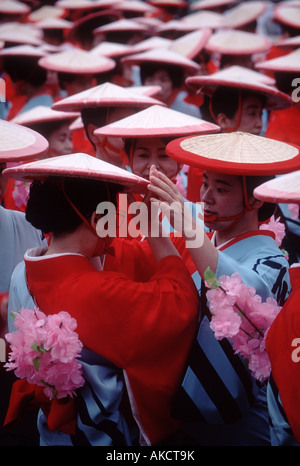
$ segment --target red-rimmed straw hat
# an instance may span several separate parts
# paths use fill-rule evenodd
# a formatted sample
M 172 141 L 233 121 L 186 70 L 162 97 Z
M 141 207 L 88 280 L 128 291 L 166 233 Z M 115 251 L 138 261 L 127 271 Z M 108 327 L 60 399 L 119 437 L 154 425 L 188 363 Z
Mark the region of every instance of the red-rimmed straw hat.
M 280 203 L 295 203 L 300 204 L 300 169 L 291 173 L 286 174 L 275 178 L 274 179 L 264 183 L 256 188 L 253 193 L 256 198 L 265 201 L 263 202 Z
M 176 139 L 172 141 L 167 145 L 166 150 L 167 154 L 174 159 L 182 163 L 219 173 L 225 173 L 233 175 L 258 176 L 281 174 L 290 172 L 300 168 L 300 155 L 299 148 L 293 145 L 244 132 L 233 132 L 231 133 L 221 133 L 210 135 L 206 135 L 187 137 Z
M 37 46 L 42 44 L 42 31 L 32 25 L 15 22 L 10 22 L 8 23 L 4 23 L 0 25 L 0 41 L 7 43 L 23 44 Z
M 74 22 L 68 36 L 68 41 L 72 42 L 76 41 L 80 43 L 83 35 L 89 35 L 93 40 L 93 31 L 97 28 L 104 25 L 113 23 L 121 18 L 121 13 L 111 8 L 109 9 L 102 10 L 90 13 L 82 17 Z
M 49 145 L 47 140 L 37 132 L 23 126 L 10 122 L 4 120 L 0 120 L 0 162 L 16 162 L 23 161 L 41 156 L 47 153 Z
M 45 5 L 31 12 L 27 17 L 28 21 L 33 22 L 33 23 L 48 19 L 52 19 L 56 18 L 56 19 L 65 17 L 67 12 L 63 9 L 56 6 L 49 5 Z
M 175 32 L 179 34 L 180 35 L 199 29 L 199 25 L 198 27 L 196 23 L 185 22 L 183 21 L 174 20 L 170 20 L 168 21 L 163 23 L 156 28 L 156 34 L 158 34 L 162 36 L 165 35 L 170 32 Z
M 40 29 L 44 31 L 45 30 L 63 30 L 67 31 L 71 30 L 73 26 L 72 22 L 62 18 L 47 18 L 36 22 L 36 26 Z
M 293 104 L 293 102 L 290 96 L 280 91 L 274 86 L 270 84 L 266 84 L 267 79 L 271 81 L 273 80 L 262 74 L 246 68 L 238 66 L 232 66 L 209 75 L 195 76 L 186 78 L 186 83 L 193 88 L 212 96 L 215 91 L 218 87 L 227 87 L 237 89 L 243 89 L 252 91 L 257 94 L 262 95 L 266 98 L 266 102 L 264 108 L 270 110 L 287 108 Z
M 26 15 L 31 12 L 31 8 L 23 3 L 16 0 L 2 0 L 0 3 L 0 14 L 13 15 Z
M 207 28 L 196 30 L 174 40 L 170 44 L 168 48 L 172 51 L 177 53 L 187 58 L 192 60 L 198 56 L 198 55 L 203 49 L 212 33 L 211 29 Z
M 165 65 L 172 65 L 180 67 L 189 71 L 194 72 L 199 70 L 199 65 L 195 62 L 179 54 L 169 50 L 168 49 L 167 53 L 165 48 L 158 49 L 154 49 L 138 54 L 131 55 L 127 57 L 122 57 L 121 62 L 133 65 L 138 65 L 144 63 L 161 63 Z
M 267 2 L 263 1 L 246 1 L 248 2 L 243 2 L 234 7 L 229 10 L 224 14 L 223 28 L 240 28 L 252 22 L 257 20 L 266 10 L 268 6 Z
M 25 126 L 30 126 L 38 124 L 43 123 L 58 121 L 70 121 L 75 119 L 79 116 L 79 112 L 65 112 L 54 110 L 49 107 L 45 106 L 37 106 L 33 108 L 16 116 L 12 121 L 14 123 Z
M 136 92 L 133 91 L 134 88 L 125 88 L 108 82 L 83 91 L 55 102 L 51 107 L 56 110 L 77 112 L 85 108 L 106 107 L 117 107 L 115 106 L 123 107 L 127 106 L 135 108 L 144 107 L 156 104 L 164 105 L 160 101 L 138 91 Z
M 139 32 L 146 33 L 149 31 L 149 27 L 145 25 L 137 23 L 136 21 L 129 19 L 120 19 L 118 20 L 104 25 L 96 28 L 93 30 L 93 34 L 96 36 L 99 34 L 101 34 L 109 32 L 122 32 L 126 31 L 134 33 L 135 32 Z
M 295 28 L 299 29 L 300 27 L 300 1 L 298 4 L 294 3 L 295 4 L 286 5 L 283 3 L 274 7 L 273 18 L 273 19 L 282 24 L 285 25 Z
M 283 56 L 269 60 L 264 61 L 256 63 L 255 68 L 262 70 L 277 72 L 300 73 L 300 48 L 297 49 Z
M 220 131 L 220 127 L 214 124 L 192 116 L 184 114 L 166 107 L 154 105 L 144 110 L 110 124 L 97 129 L 93 132 L 98 135 L 117 137 L 132 138 L 143 137 L 147 138 L 158 137 L 176 137 L 181 135 L 202 134 L 208 134 Z
M 254 33 L 236 30 L 228 30 L 214 33 L 208 40 L 205 47 L 209 52 L 213 52 L 225 55 L 250 55 L 263 52 L 266 52 L 271 48 L 272 44 L 270 40 L 264 36 Z
M 131 13 L 135 15 L 150 15 L 148 16 L 155 15 L 158 11 L 159 10 L 148 3 L 140 0 L 117 0 L 119 1 L 115 1 L 112 5 L 112 9 L 113 8 L 121 12 L 126 18 L 126 15 Z
M 229 6 L 231 6 L 236 3 L 236 0 L 199 0 L 194 2 L 190 5 L 190 7 L 191 11 L 206 10 L 221 8 L 225 8 Z
M 103 41 L 91 49 L 90 48 L 90 52 L 100 56 L 107 57 L 116 58 L 134 53 L 134 49 L 133 46 L 127 45 L 125 44 L 106 41 Z
M 73 48 L 46 56 L 39 60 L 39 65 L 44 68 L 52 71 L 69 73 L 74 74 L 94 74 L 107 72 L 115 68 L 116 64 L 111 58 L 101 57 L 84 50 Z
M 199 11 L 193 12 L 183 17 L 181 20 L 182 23 L 187 24 L 196 28 L 197 29 L 204 28 L 208 28 L 216 30 L 222 27 L 223 21 L 223 15 L 217 12 L 209 11 L 203 10 L 205 11 Z
M 45 56 L 48 54 L 41 47 L 37 47 L 30 45 L 18 45 L 14 46 L 5 48 L 0 51 L 0 56 L 14 56 L 18 57 L 19 56 L 36 57 L 37 59 Z
M 300 35 L 294 37 L 290 37 L 286 39 L 280 39 L 276 44 L 277 47 L 289 48 L 293 49 L 298 48 L 300 47 Z
M 132 54 L 145 52 L 146 51 L 154 49 L 165 48 L 169 47 L 172 43 L 173 41 L 167 38 L 162 37 L 158 36 L 153 36 L 151 37 L 146 39 L 132 46 L 133 50 Z
M 73 153 L 75 154 L 62 155 L 20 165 L 16 167 L 5 169 L 3 173 L 9 177 L 18 180 L 28 181 L 38 179 L 42 180 L 48 177 L 65 177 L 82 178 L 94 180 L 98 180 L 120 184 L 134 191 L 141 192 L 145 192 L 148 182 L 147 180 L 114 165 L 84 153 Z
M 106 1 L 100 0 L 57 0 L 55 4 L 55 6 L 61 8 L 72 11 L 74 10 L 81 11 L 89 11 L 101 8 L 110 8 L 112 4 L 115 0 Z
M 188 6 L 189 5 L 188 1 L 180 0 L 148 0 L 148 3 L 153 6 L 156 7 L 160 8 L 169 7 L 184 8 Z

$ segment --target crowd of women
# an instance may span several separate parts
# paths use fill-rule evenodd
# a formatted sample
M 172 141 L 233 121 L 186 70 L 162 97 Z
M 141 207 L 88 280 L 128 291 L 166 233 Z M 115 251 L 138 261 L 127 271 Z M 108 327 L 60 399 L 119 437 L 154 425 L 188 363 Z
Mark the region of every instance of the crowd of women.
M 85 446 L 245 446 L 298 445 L 300 441 L 300 392 L 297 374 L 300 334 L 297 297 L 299 293 L 300 113 L 300 0 L 273 1 L 201 0 L 61 0 L 42 2 L 38 0 L 0 1 L 1 120 L 0 125 L 0 336 L 6 347 L 1 362 L 0 445 Z M 35 312 L 37 334 L 45 333 L 47 317 L 68 313 L 74 320 L 82 349 L 79 359 L 83 383 L 74 386 L 74 396 L 59 397 L 47 378 L 32 384 L 32 375 L 40 370 L 44 353 L 49 358 L 50 348 L 37 343 L 25 351 L 29 326 L 17 327 L 17 316 L 26 311 Z M 237 342 L 227 306 L 235 297 L 239 320 L 248 310 L 237 306 L 237 276 L 255 298 L 260 324 L 264 313 L 276 309 L 272 322 L 257 329 L 260 340 L 245 327 L 241 329 L 250 340 L 248 357 L 242 336 Z M 210 303 L 212 280 L 220 294 L 217 308 L 223 312 L 220 325 L 230 335 L 220 338 L 213 323 L 216 313 Z M 60 382 L 68 386 L 72 383 L 71 372 L 60 372 Z M 225 281 L 235 284 L 228 296 L 220 284 Z M 39 311 L 46 315 L 42 325 L 38 319 Z M 30 355 L 34 349 L 39 351 L 38 361 Z M 102 206 L 114 206 L 111 211 L 100 210 Z M 256 363 L 249 357 L 256 351 Z M 61 320 L 58 331 L 66 325 Z

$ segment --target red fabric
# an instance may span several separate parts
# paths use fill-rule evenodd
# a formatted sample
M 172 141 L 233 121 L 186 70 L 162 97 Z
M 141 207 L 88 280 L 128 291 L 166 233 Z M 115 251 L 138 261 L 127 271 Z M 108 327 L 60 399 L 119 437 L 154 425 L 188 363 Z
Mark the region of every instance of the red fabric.
M 292 358 L 292 353 L 296 348 L 291 345 L 295 338 L 300 338 L 300 315 L 299 311 L 300 293 L 300 267 L 291 267 L 290 272 L 292 291 L 290 295 L 279 314 L 273 323 L 268 333 L 266 341 L 266 347 L 270 360 L 272 368 L 272 376 L 279 391 L 283 407 L 294 435 L 298 443 L 300 443 L 300 389 L 299 378 L 300 362 L 295 362 Z M 299 347 L 299 343 L 295 346 Z
M 84 127 L 80 129 L 77 129 L 73 131 L 72 131 L 73 153 L 84 153 L 88 154 L 92 156 L 95 156 L 95 151 L 91 143 L 88 139 L 86 135 Z
M 14 210 L 24 212 L 26 211 L 26 204 L 22 204 L 21 206 L 17 206 L 13 197 L 14 186 L 15 180 L 11 179 L 9 179 L 6 191 L 4 197 L 4 204 L 6 209 Z
M 192 202 L 200 202 L 200 190 L 202 185 L 203 179 L 203 174 L 204 170 L 199 168 L 190 166 L 187 177 L 187 199 Z
M 14 423 L 18 421 L 23 414 L 33 409 L 41 408 L 47 417 L 48 428 L 52 431 L 57 429 L 68 434 L 75 434 L 76 428 L 76 412 L 74 399 L 69 398 L 66 402 L 54 399 L 50 401 L 45 395 L 42 387 L 30 384 L 24 379 L 20 379 L 13 383 L 10 401 L 4 424 L 7 428 Z
M 84 345 L 125 370 L 142 430 L 152 445 L 156 444 L 172 433 L 179 427 L 179 423 L 171 418 L 171 402 L 182 375 L 195 331 L 199 301 L 198 293 L 187 269 L 179 257 L 171 256 L 164 259 L 153 269 L 153 273 L 149 281 L 142 283 L 135 281 L 120 273 L 107 271 L 102 272 L 96 271 L 89 261 L 81 255 L 66 255 L 39 261 L 26 261 L 26 270 L 29 288 L 41 310 L 47 314 L 58 312 L 62 310 L 69 312 L 78 322 L 77 332 Z M 139 260 L 144 242 L 124 240 L 123 249 L 130 248 L 131 254 L 127 253 L 129 262 Z M 147 269 L 147 254 L 143 259 L 144 269 Z
M 299 130 L 300 122 L 300 108 L 299 104 L 286 109 L 279 110 L 275 110 L 271 112 L 269 117 L 269 121 L 266 132 L 266 137 L 280 141 L 293 144 L 300 145 L 300 134 Z

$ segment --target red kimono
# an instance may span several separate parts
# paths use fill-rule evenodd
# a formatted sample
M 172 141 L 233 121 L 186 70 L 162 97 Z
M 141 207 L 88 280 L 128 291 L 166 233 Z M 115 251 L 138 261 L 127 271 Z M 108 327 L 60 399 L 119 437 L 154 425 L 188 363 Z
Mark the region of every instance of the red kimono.
M 300 443 L 300 385 L 299 380 L 300 358 L 299 359 L 300 352 L 299 348 L 300 344 L 300 312 L 299 308 L 300 296 L 300 266 L 290 268 L 290 272 L 292 291 L 279 314 L 272 325 L 267 335 L 266 346 L 272 367 L 272 377 L 279 391 L 280 396 L 283 408 L 294 435 L 298 443 Z
M 178 256 L 169 256 L 156 265 L 152 262 L 144 275 L 134 281 L 130 276 L 136 276 L 135 267 L 128 263 L 128 274 L 111 271 L 97 271 L 84 256 L 68 254 L 37 260 L 25 260 L 29 289 L 40 309 L 47 314 L 58 312 L 62 310 L 69 312 L 77 321 L 77 331 L 84 346 L 99 354 L 124 370 L 135 417 L 147 444 L 157 444 L 178 428 L 178 422 L 173 420 L 170 413 L 172 398 L 179 384 L 195 331 L 199 302 L 198 293 L 186 267 Z M 128 257 L 136 264 L 144 257 L 143 248 L 149 253 L 149 246 L 138 241 L 124 241 L 122 245 Z

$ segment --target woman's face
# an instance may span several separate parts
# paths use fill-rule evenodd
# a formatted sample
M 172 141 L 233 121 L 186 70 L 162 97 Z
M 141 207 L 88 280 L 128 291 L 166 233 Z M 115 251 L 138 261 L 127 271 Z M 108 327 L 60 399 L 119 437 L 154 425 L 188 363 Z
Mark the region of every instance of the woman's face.
M 203 183 L 200 192 L 201 200 L 204 204 L 203 206 L 204 212 L 204 220 L 206 225 L 213 230 L 219 231 L 228 227 L 232 222 L 232 220 L 226 221 L 218 221 L 218 217 L 221 218 L 231 217 L 242 213 L 244 209 L 244 202 L 243 187 L 239 177 L 237 176 L 222 174 L 210 171 L 205 171 L 203 175 Z M 205 217 L 211 215 L 215 217 L 213 220 L 208 220 Z
M 161 88 L 161 92 L 155 97 L 163 102 L 167 102 L 171 97 L 173 92 L 173 84 L 171 79 L 167 71 L 162 69 L 161 70 L 157 70 L 153 75 L 147 77 L 144 82 L 143 84 L 147 86 L 153 86 L 151 85 L 160 86 Z
M 150 168 L 153 164 L 158 170 L 162 172 L 171 179 L 175 178 L 178 172 L 178 163 L 166 154 L 166 144 L 161 138 L 141 138 L 136 140 L 132 156 L 132 170 L 135 174 L 144 178 L 149 179 Z
M 63 125 L 51 133 L 51 134 L 48 138 L 49 145 L 49 149 L 48 156 L 52 157 L 69 154 L 73 152 L 72 134 L 68 124 L 63 124 Z
M 241 109 L 241 115 L 239 124 L 236 130 L 250 133 L 256 135 L 260 135 L 263 126 L 262 121 L 262 113 L 263 107 L 260 98 L 253 96 L 248 96 L 243 99 Z M 222 129 L 235 128 L 238 120 L 238 110 L 232 119 L 227 118 L 226 123 L 221 125 Z

